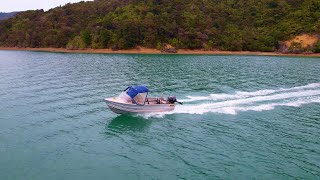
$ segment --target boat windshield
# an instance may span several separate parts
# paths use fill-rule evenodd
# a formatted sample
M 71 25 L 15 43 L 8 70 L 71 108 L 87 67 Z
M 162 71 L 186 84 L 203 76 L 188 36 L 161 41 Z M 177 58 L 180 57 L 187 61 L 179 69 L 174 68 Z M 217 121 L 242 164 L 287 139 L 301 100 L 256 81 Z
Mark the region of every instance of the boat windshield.
M 133 99 L 136 104 L 140 104 L 141 105 L 145 103 L 147 95 L 147 93 L 140 93 L 136 95 Z

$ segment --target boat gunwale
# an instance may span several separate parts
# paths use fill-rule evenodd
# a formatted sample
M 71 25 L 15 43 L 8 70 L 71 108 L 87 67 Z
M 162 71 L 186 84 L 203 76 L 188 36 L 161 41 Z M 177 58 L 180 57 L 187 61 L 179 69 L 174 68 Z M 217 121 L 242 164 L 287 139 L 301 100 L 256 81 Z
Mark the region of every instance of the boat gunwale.
M 110 99 L 114 99 L 115 97 L 111 98 L 106 98 L 103 100 L 107 103 L 108 103 L 112 104 L 110 103 L 125 105 L 141 107 L 146 106 L 175 106 L 175 104 L 148 104 L 140 105 L 131 103 L 119 102 L 110 100 Z
M 155 113 L 162 112 L 173 111 L 175 107 L 174 107 L 170 109 L 163 110 L 159 109 L 156 110 L 152 109 L 141 109 L 143 110 L 139 109 L 141 110 L 137 109 L 125 109 L 125 107 L 120 107 L 113 104 L 108 104 L 109 107 L 112 111 L 112 108 L 115 109 L 126 112 L 131 113 Z

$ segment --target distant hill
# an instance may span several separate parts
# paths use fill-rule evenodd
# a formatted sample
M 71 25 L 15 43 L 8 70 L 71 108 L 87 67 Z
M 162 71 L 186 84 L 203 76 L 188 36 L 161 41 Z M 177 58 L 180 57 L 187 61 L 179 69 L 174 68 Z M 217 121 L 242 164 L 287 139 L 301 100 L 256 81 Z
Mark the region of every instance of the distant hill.
M 175 48 L 192 49 L 215 49 L 237 51 L 277 51 L 283 42 L 289 40 L 301 34 L 320 34 L 320 0 L 263 0 L 259 1 L 249 0 L 132 0 L 93 0 L 95 1 L 82 2 L 55 8 L 45 12 L 42 10 L 21 12 L 12 18 L 0 22 L 0 46 L 13 47 L 59 47 L 72 49 L 97 48 L 130 49 L 138 46 L 161 49 L 169 44 Z M 313 51 L 311 45 L 307 51 Z
M 19 12 L 14 12 L 6 13 L 0 12 L 0 21 L 3 20 L 10 18 L 17 14 Z

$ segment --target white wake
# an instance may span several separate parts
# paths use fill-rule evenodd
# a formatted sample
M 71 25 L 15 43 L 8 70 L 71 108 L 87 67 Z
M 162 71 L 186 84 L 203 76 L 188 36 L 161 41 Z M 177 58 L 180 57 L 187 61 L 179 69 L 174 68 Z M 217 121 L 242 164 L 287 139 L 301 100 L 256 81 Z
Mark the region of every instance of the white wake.
M 260 96 L 267 95 L 275 93 L 287 92 L 304 90 L 311 89 L 316 89 L 320 88 L 320 83 L 312 83 L 312 84 L 290 88 L 270 89 L 260 90 L 252 92 L 248 92 L 238 91 L 233 94 L 223 94 L 225 93 L 217 94 L 211 94 L 208 96 L 187 96 L 188 99 L 183 99 L 180 101 L 184 102 L 188 102 L 204 100 L 219 100 L 234 99 L 245 98 L 255 96 Z
M 305 104 L 314 103 L 320 103 L 320 83 L 313 83 L 308 85 L 289 88 L 271 89 L 260 90 L 251 92 L 238 91 L 232 94 L 227 94 L 223 93 L 219 94 L 211 94 L 207 96 L 187 96 L 187 99 L 183 99 L 184 105 L 177 105 L 174 111 L 167 112 L 161 113 L 154 113 L 146 115 L 147 117 L 154 116 L 162 116 L 168 114 L 196 114 L 213 113 L 236 114 L 243 111 L 260 111 L 271 110 L 278 106 L 285 106 L 298 107 Z

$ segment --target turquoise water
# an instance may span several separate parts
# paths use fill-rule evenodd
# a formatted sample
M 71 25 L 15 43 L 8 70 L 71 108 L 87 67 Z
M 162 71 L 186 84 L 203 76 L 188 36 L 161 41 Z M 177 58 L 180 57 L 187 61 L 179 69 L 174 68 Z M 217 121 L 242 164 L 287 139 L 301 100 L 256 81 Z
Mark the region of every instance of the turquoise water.
M 320 179 L 320 58 L 315 58 L 252 56 L 204 56 L 182 55 L 122 55 L 76 54 L 14 51 L 0 51 L 0 179 L 186 179 Z M 154 95 L 175 95 L 184 102 L 184 106 L 177 106 L 174 112 L 132 116 L 123 116 L 112 113 L 105 106 L 102 98 L 114 96 L 131 84 L 147 84 Z

